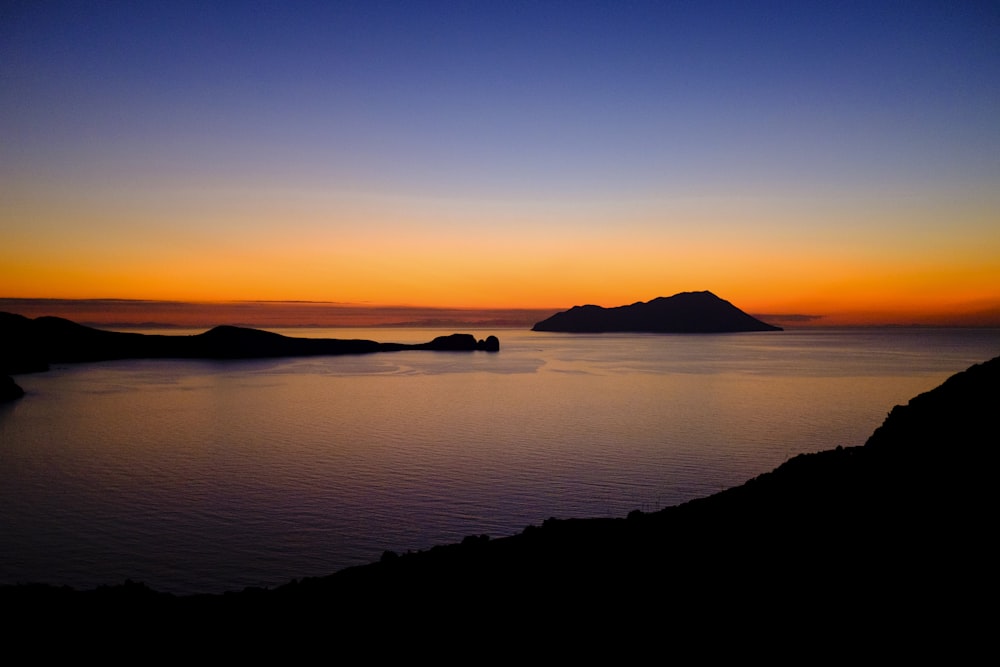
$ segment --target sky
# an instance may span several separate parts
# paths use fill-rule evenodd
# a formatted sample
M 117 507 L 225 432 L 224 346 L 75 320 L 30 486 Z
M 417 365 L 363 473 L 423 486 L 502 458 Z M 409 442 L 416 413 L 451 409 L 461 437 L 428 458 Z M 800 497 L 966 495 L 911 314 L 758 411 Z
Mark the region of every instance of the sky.
M 0 299 L 171 302 L 300 302 L 447 309 L 565 309 L 577 304 L 621 305 L 686 291 L 709 290 L 750 313 L 829 324 L 1000 324 L 1000 3 L 994 2 L 284 2 L 40 2 L 0 0 Z

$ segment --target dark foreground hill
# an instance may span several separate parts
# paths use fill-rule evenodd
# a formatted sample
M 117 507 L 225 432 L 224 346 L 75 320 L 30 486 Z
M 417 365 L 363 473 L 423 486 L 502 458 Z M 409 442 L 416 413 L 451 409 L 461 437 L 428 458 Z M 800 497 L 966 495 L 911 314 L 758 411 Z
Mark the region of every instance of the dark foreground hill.
M 150 335 L 100 330 L 57 317 L 41 317 L 33 319 L 10 313 L 0 313 L 0 373 L 13 374 L 45 370 L 50 363 L 58 363 L 137 358 L 241 359 L 375 353 L 413 349 L 445 351 L 499 350 L 499 340 L 493 336 L 477 341 L 471 334 L 456 334 L 438 337 L 428 343 L 414 344 L 384 343 L 366 340 L 302 338 L 285 336 L 270 332 L 233 326 L 219 326 L 198 335 Z
M 646 302 L 638 302 L 630 305 L 608 308 L 592 305 L 576 306 L 535 324 L 531 330 L 550 332 L 594 333 L 627 332 L 670 333 L 721 333 L 767 331 L 780 331 L 781 328 L 762 322 L 708 291 L 680 293 L 670 297 L 662 297 Z
M 377 633 L 368 650 L 380 651 L 417 636 L 438 646 L 464 647 L 519 646 L 531 654 L 539 641 L 563 655 L 586 653 L 596 644 L 676 651 L 696 643 L 700 659 L 734 654 L 795 655 L 806 662 L 835 653 L 863 650 L 869 658 L 924 654 L 932 648 L 956 657 L 991 638 L 996 585 L 997 488 L 993 455 L 998 444 L 997 409 L 1000 399 L 1000 356 L 949 378 L 943 385 L 896 407 L 864 445 L 801 455 L 739 487 L 654 513 L 635 512 L 621 519 L 548 520 L 505 539 L 471 536 L 460 543 L 402 555 L 386 553 L 380 562 L 275 588 L 220 595 L 173 597 L 134 583 L 84 592 L 41 586 L 0 588 L 2 606 L 46 618 L 147 618 L 146 631 L 183 626 L 210 633 L 221 618 L 245 641 L 246 633 L 292 629 L 295 643 L 347 646 Z

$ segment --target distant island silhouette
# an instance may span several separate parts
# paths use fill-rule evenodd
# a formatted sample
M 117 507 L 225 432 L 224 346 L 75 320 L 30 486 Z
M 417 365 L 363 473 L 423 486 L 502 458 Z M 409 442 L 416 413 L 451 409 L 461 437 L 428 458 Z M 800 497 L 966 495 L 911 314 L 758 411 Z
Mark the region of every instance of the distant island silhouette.
M 611 640 L 615 646 L 661 646 L 666 635 L 672 648 L 692 642 L 712 656 L 726 648 L 703 644 L 707 634 L 742 653 L 747 642 L 766 642 L 767 651 L 789 651 L 798 657 L 838 650 L 924 651 L 938 641 L 946 651 L 960 651 L 992 635 L 991 618 L 975 601 L 989 601 L 995 576 L 997 487 L 991 458 L 996 447 L 996 402 L 1000 392 L 1000 356 L 955 375 L 938 387 L 894 408 L 865 444 L 800 455 L 738 487 L 652 513 L 634 511 L 622 519 L 550 519 L 510 537 L 469 536 L 460 543 L 402 554 L 387 551 L 377 563 L 345 569 L 325 577 L 295 580 L 276 588 L 176 597 L 132 581 L 88 591 L 38 584 L 0 586 L 2 605 L 18 612 L 7 624 L 44 618 L 48 628 L 98 614 L 102 622 L 141 619 L 143 633 L 172 642 L 190 639 L 175 627 L 202 629 L 202 636 L 238 649 L 257 647 L 257 633 L 276 633 L 297 645 L 327 645 L 329 631 L 342 643 L 364 643 L 372 626 L 397 641 L 404 636 L 463 638 L 520 641 L 528 633 L 561 653 L 588 653 L 595 642 Z M 216 635 L 216 620 L 225 618 L 245 644 L 232 645 L 233 634 Z
M 642 333 L 725 333 L 767 331 L 782 331 L 780 327 L 770 325 L 751 316 L 709 291 L 679 293 L 669 297 L 660 297 L 650 301 L 610 308 L 593 305 L 575 306 L 569 310 L 558 313 L 534 325 L 531 330 L 543 332 L 598 333 L 627 332 Z
M 62 318 L 45 316 L 32 319 L 16 314 L 0 312 L 0 374 L 16 374 L 46 370 L 50 363 L 80 362 L 119 359 L 158 358 L 229 359 L 246 359 L 375 353 L 405 350 L 464 351 L 481 350 L 495 352 L 499 350 L 499 339 L 493 335 L 479 341 L 470 334 L 454 334 L 436 337 L 432 341 L 417 344 L 383 343 L 360 339 L 328 339 L 291 337 L 256 329 L 231 326 L 219 326 L 197 335 L 152 335 L 110 331 L 92 328 Z

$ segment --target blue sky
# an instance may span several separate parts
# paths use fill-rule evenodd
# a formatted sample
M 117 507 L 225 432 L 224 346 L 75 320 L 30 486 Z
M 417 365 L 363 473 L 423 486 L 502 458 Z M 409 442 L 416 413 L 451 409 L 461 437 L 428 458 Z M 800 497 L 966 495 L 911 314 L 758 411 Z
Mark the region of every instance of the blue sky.
M 572 196 L 593 191 L 657 196 L 672 189 L 800 185 L 806 188 L 863 188 L 876 178 L 892 187 L 994 185 L 1000 144 L 996 113 L 1000 105 L 1000 10 L 996 3 L 287 3 L 82 3 L 26 3 L 9 11 L 4 32 L 4 103 L 9 151 L 31 161 L 61 160 L 61 170 L 96 160 L 113 175 L 146 155 L 152 164 L 135 165 L 143 174 L 185 180 L 195 162 L 200 176 L 227 179 L 233 168 L 248 179 L 353 182 L 358 188 L 413 189 L 450 196 L 458 188 L 501 195 Z

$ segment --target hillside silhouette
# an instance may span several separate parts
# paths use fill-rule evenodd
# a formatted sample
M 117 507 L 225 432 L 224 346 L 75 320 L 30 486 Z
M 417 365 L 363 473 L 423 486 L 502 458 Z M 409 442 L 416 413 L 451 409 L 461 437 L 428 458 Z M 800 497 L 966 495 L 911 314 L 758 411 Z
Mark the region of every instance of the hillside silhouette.
M 434 636 L 446 642 L 469 639 L 517 641 L 537 634 L 548 648 L 579 655 L 600 639 L 619 647 L 656 645 L 660 635 L 681 643 L 718 632 L 745 640 L 761 636 L 780 643 L 771 650 L 795 648 L 794 638 L 808 636 L 819 642 L 798 657 L 813 656 L 847 646 L 869 650 L 875 645 L 896 655 L 944 643 L 953 657 L 975 644 L 976 633 L 988 631 L 976 600 L 990 600 L 995 581 L 996 488 L 991 457 L 997 443 L 996 405 L 1000 394 L 1000 356 L 955 375 L 940 386 L 894 409 L 863 445 L 798 456 L 740 486 L 653 513 L 633 512 L 619 519 L 551 519 L 511 537 L 470 536 L 458 543 L 407 554 L 385 553 L 379 562 L 266 590 L 176 597 L 133 582 L 84 592 L 42 585 L 0 586 L 0 599 L 7 608 L 45 615 L 47 622 L 98 613 L 114 619 L 139 614 L 163 627 L 209 627 L 218 618 L 240 623 L 241 631 L 282 628 L 310 646 L 329 634 L 349 644 L 360 640 L 359 630 Z M 965 643 L 953 647 L 955 632 L 972 633 Z
M 569 310 L 558 313 L 534 325 L 531 330 L 543 332 L 602 333 L 620 332 L 641 333 L 718 333 L 768 331 L 780 331 L 781 328 L 762 322 L 708 291 L 680 293 L 670 297 L 662 297 L 646 302 L 638 302 L 630 305 L 608 308 L 593 305 L 575 306 Z

